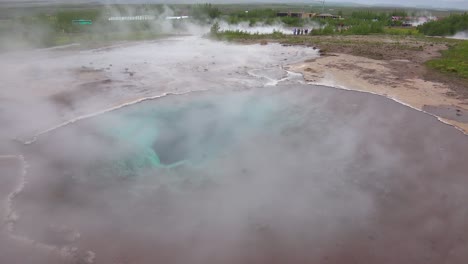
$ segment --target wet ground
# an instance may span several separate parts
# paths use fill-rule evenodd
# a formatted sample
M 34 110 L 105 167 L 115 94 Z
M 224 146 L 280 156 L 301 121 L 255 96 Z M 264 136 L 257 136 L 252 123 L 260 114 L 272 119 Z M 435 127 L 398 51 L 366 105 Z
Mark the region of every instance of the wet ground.
M 281 69 L 285 59 L 291 60 L 314 55 L 306 50 L 280 50 L 286 47 L 263 47 L 266 63 L 258 61 L 259 47 L 239 46 L 243 49 L 255 49 L 254 53 L 238 53 L 236 63 L 214 61 L 219 67 L 207 68 L 218 73 L 209 75 L 196 64 L 176 62 L 155 63 L 154 73 L 167 69 L 167 74 L 151 76 L 142 59 L 133 58 L 146 74 L 134 80 L 127 72 L 140 72 L 124 65 L 113 73 L 117 58 L 105 51 L 97 51 L 94 64 L 113 65 L 107 76 L 112 82 L 99 83 L 97 96 L 81 101 L 77 87 L 66 102 L 76 107 L 68 108 L 50 98 L 58 93 L 47 94 L 45 101 L 62 111 L 63 116 L 79 116 L 89 110 L 83 106 L 102 108 L 112 102 L 134 99 L 133 94 L 155 96 L 163 90 L 155 82 L 159 77 L 169 93 L 192 87 L 199 91 L 149 100 L 70 123 L 41 135 L 30 144 L 3 143 L 15 152 L 23 154 L 28 164 L 27 184 L 14 200 L 14 209 L 19 217 L 14 223 L 14 234 L 32 239 L 35 243 L 23 245 L 24 249 L 46 244 L 62 250 L 64 262 L 91 263 L 406 263 L 465 263 L 468 259 L 467 210 L 465 205 L 468 195 L 465 190 L 468 183 L 468 138 L 457 130 L 440 122 L 435 118 L 379 96 L 304 84 L 298 76 Z M 17 166 L 1 163 L 4 180 L 12 179 Z M 194 59 L 193 53 L 204 51 L 204 58 L 211 58 L 207 49 L 203 48 L 190 51 L 178 60 Z M 102 85 L 119 94 L 121 99 L 103 98 Z M 22 254 L 6 250 L 0 260 L 17 260 Z M 61 118 L 37 121 L 42 130 Z M 115 50 L 122 58 L 134 51 L 131 47 Z M 20 263 L 40 263 L 47 256 L 26 260 Z M 147 91 L 138 94 L 141 82 Z M 19 116 L 31 117 L 35 114 L 23 113 Z M 125 84 L 137 87 L 124 90 Z
M 6 54 L 2 55 L 0 65 L 3 69 L 0 96 L 1 107 L 0 118 L 4 123 L 8 122 L 9 130 L 0 132 L 0 136 L 8 137 L 12 134 L 17 137 L 26 137 L 72 119 L 92 114 L 140 99 L 163 95 L 167 93 L 181 94 L 192 91 L 236 89 L 246 89 L 268 85 L 274 85 L 288 74 L 282 69 L 282 65 L 317 56 L 316 50 L 299 47 L 286 47 L 276 44 L 265 47 L 258 45 L 238 45 L 214 42 L 196 37 L 182 37 L 148 42 L 118 45 L 99 49 L 82 51 L 52 50 Z
M 426 106 L 428 105 L 424 106 L 423 110 L 436 115 L 440 117 L 445 118 L 459 122 L 464 123 L 468 123 L 468 111 L 465 111 L 467 110 L 461 108 L 448 105 L 434 106 Z

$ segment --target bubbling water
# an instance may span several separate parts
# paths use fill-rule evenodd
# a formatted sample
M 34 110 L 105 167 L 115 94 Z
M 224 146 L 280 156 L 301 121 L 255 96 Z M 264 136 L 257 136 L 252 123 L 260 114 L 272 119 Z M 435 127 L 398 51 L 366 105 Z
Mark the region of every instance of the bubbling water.
M 187 166 L 198 167 L 215 158 L 226 148 L 233 145 L 243 137 L 253 133 L 274 119 L 275 114 L 280 108 L 277 98 L 250 98 L 249 93 L 239 93 L 229 97 L 217 95 L 218 100 L 204 96 L 196 100 L 185 102 L 179 102 L 175 97 L 167 98 L 163 102 L 159 101 L 148 102 L 99 117 L 91 121 L 93 127 L 97 127 L 100 132 L 118 145 L 129 147 L 129 152 L 120 160 L 116 160 L 112 163 L 117 171 L 117 175 L 128 175 L 135 174 L 138 168 L 174 168 L 182 165 Z

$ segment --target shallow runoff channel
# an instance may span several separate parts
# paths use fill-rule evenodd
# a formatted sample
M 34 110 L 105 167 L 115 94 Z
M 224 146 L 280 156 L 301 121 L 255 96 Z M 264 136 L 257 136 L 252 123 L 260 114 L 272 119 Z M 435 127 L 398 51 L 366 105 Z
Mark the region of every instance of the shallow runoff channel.
M 0 134 L 0 167 L 4 173 L 0 197 L 4 205 L 0 244 L 0 262 L 23 263 L 67 263 L 72 260 L 88 263 L 247 263 L 349 263 L 350 258 L 360 263 L 465 263 L 468 258 L 467 230 L 466 188 L 468 181 L 468 138 L 457 130 L 440 122 L 436 118 L 380 96 L 305 84 L 301 75 L 286 70 L 288 64 L 316 57 L 318 53 L 310 48 L 270 44 L 265 46 L 228 44 L 194 37 L 181 37 L 84 51 L 49 50 L 18 54 L 3 54 L 0 63 L 5 70 L 2 77 L 0 121 L 5 125 Z

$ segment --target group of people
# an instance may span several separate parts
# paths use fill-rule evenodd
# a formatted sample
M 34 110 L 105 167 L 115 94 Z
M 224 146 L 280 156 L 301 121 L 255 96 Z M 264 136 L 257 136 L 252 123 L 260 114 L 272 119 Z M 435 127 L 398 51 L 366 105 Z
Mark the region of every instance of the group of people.
M 298 29 L 294 28 L 293 33 L 293 35 L 307 35 L 309 33 L 309 29 Z

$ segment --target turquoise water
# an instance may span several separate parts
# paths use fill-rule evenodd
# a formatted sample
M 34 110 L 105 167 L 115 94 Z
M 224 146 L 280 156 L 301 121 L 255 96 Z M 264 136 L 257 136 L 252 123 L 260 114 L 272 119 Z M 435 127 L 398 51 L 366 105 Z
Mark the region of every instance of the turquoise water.
M 263 97 L 253 96 L 248 92 L 233 93 L 228 96 L 221 94 L 201 94 L 194 96 L 170 96 L 156 100 L 144 102 L 112 113 L 101 116 L 93 120 L 93 126 L 97 127 L 100 133 L 111 139 L 115 149 L 106 162 L 111 164 L 93 166 L 93 175 L 97 170 L 102 174 L 123 177 L 131 177 L 149 169 L 176 169 L 182 167 L 188 167 L 192 169 L 203 168 L 207 166 L 221 155 L 226 153 L 241 140 L 246 140 L 266 130 L 270 130 L 279 126 L 276 117 L 280 111 L 280 104 L 278 98 L 270 96 Z

